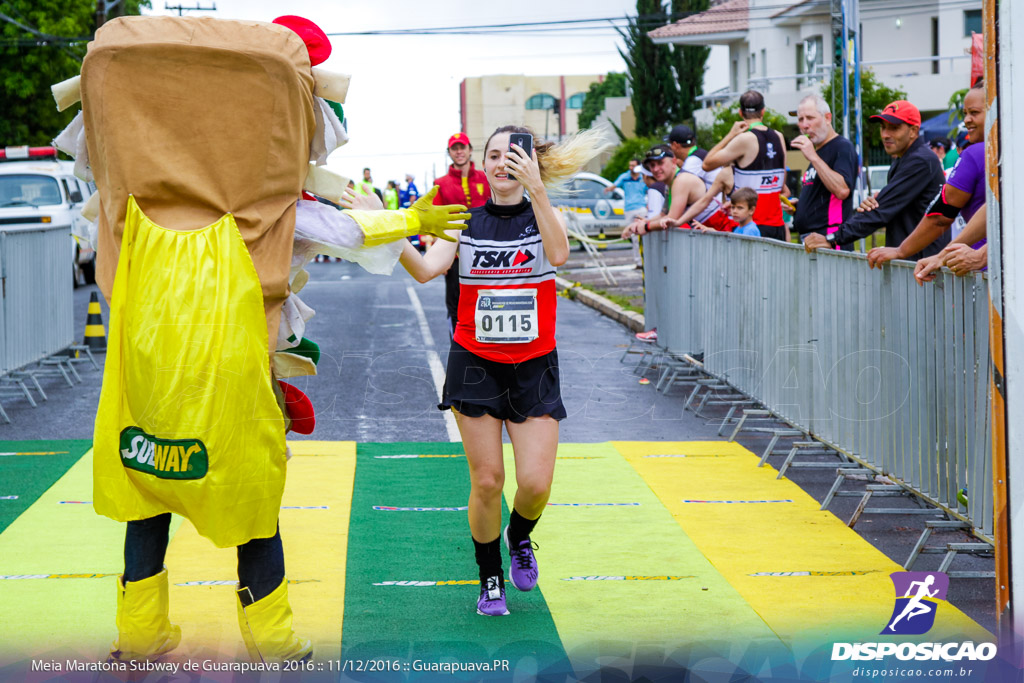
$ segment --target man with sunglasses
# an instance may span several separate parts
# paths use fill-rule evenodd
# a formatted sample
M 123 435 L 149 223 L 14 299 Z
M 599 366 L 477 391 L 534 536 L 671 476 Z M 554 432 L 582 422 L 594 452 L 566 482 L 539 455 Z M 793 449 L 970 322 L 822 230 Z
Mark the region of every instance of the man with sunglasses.
M 652 230 L 659 230 L 677 226 L 675 221 L 683 216 L 687 208 L 698 201 L 705 193 L 704 182 L 695 175 L 683 172 L 677 167 L 673 153 L 668 144 L 659 144 L 648 150 L 642 164 L 651 174 L 656 182 L 665 183 L 668 189 L 663 210 L 659 215 L 651 219 L 637 217 L 622 233 L 622 238 L 629 238 L 633 235 L 643 235 Z

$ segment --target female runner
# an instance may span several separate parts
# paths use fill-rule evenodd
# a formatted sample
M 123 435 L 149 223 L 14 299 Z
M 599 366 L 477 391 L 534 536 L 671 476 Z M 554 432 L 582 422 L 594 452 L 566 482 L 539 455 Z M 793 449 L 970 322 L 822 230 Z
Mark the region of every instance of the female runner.
M 538 580 L 538 566 L 530 536 L 549 498 L 558 441 L 558 421 L 567 417 L 561 400 L 555 336 L 556 310 L 555 268 L 568 260 L 569 246 L 564 220 L 548 199 L 548 190 L 557 188 L 606 147 L 601 131 L 585 131 L 556 146 L 548 142 L 536 145 L 531 157 L 519 145 L 509 146 L 510 133 L 531 133 L 526 127 L 506 126 L 495 130 L 484 147 L 484 169 L 491 188 L 491 199 L 483 206 L 471 209 L 467 230 L 448 232 L 454 241 L 438 241 L 422 256 L 410 245 L 406 245 L 400 262 L 421 283 L 445 273 L 459 253 L 460 302 L 440 408 L 454 411 L 466 453 L 471 481 L 468 518 L 479 571 L 481 589 L 476 611 L 485 616 L 508 615 L 500 546 L 502 539 L 510 555 L 509 579 L 518 590 L 531 591 Z M 501 502 L 505 476 L 502 449 L 502 423 L 513 445 L 517 489 L 508 525 L 501 529 Z

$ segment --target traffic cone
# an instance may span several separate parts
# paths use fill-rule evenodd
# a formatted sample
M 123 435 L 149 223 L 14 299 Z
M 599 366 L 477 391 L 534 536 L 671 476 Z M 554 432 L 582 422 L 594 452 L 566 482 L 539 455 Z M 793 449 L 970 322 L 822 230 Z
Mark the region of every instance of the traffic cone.
M 98 295 L 95 291 L 91 293 L 86 323 L 84 344 L 92 351 L 106 351 L 106 337 Z

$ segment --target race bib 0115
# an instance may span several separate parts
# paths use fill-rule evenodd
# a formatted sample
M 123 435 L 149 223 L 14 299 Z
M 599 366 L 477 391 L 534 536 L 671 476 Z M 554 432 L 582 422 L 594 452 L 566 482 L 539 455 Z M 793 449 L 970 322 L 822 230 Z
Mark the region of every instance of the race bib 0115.
M 527 343 L 538 338 L 537 319 L 537 290 L 533 288 L 514 289 L 479 290 L 475 313 L 476 340 L 482 343 Z

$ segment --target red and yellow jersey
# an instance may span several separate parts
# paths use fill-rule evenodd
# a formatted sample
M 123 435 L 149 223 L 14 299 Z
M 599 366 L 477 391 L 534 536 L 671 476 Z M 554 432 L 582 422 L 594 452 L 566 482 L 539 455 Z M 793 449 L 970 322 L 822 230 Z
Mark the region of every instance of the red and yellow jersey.
M 489 183 L 484 173 L 475 169 L 475 165 L 471 161 L 468 175 L 464 177 L 458 169 L 451 165 L 447 174 L 436 179 L 434 184 L 439 186 L 439 191 L 434 200 L 434 205 L 459 204 L 472 208 L 483 206 L 490 197 Z
M 525 200 L 516 206 L 500 206 L 489 202 L 484 206 L 472 209 L 468 228 L 460 235 L 459 254 L 460 298 L 454 341 L 476 355 L 496 362 L 517 363 L 547 354 L 555 348 L 557 297 L 554 268 L 547 260 L 531 204 Z

